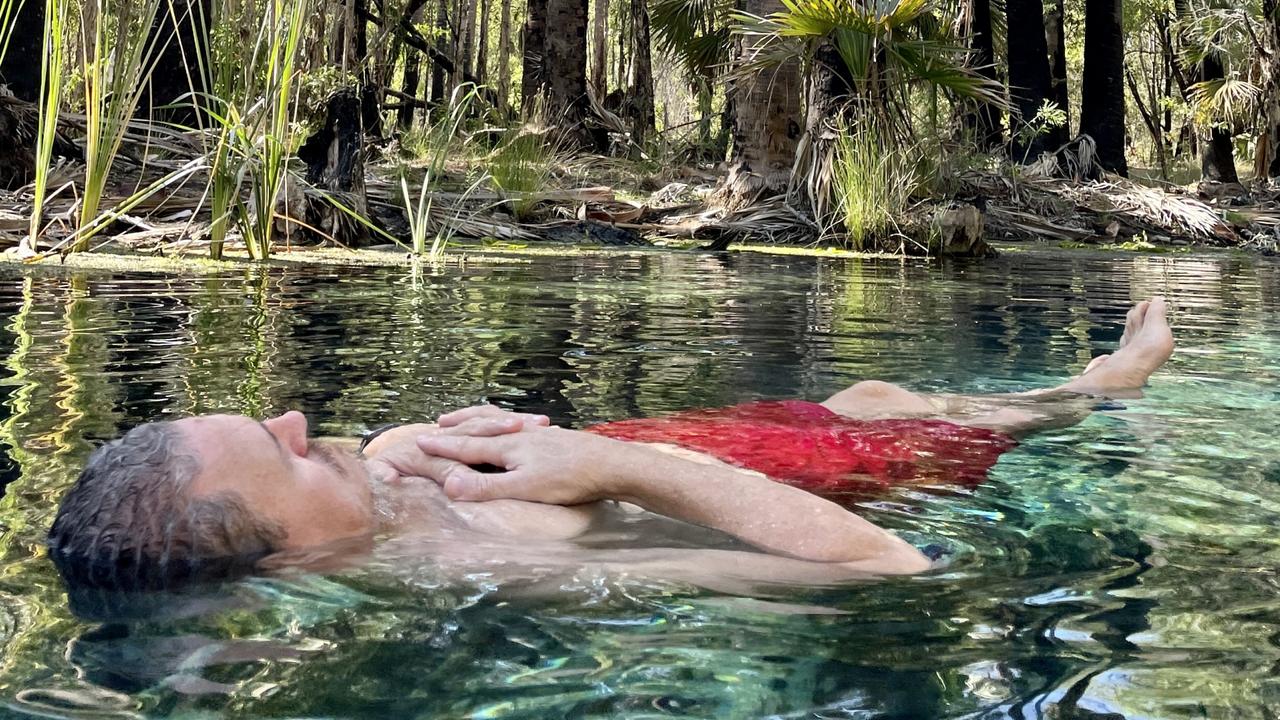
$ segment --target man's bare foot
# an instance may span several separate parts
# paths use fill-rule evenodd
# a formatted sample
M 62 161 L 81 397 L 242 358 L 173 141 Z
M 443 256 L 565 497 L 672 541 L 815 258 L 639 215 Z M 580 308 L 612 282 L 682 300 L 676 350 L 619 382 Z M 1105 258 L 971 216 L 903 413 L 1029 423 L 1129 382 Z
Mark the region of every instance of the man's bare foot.
M 1167 361 L 1174 349 L 1174 340 L 1167 322 L 1167 305 L 1161 296 L 1139 303 L 1129 311 L 1119 349 L 1113 354 L 1096 357 L 1086 369 L 1084 374 L 1058 389 L 1067 391 L 1110 396 L 1132 395 L 1143 387 L 1151 375 Z

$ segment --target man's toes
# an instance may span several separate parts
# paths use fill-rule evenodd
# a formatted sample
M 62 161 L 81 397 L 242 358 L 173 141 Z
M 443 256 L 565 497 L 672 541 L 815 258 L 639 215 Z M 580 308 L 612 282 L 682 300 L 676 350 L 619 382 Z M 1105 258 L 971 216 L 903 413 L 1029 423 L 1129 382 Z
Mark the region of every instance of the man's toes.
M 1120 347 L 1124 347 L 1131 339 L 1141 331 L 1145 321 L 1145 317 L 1150 305 L 1150 301 L 1141 301 L 1131 308 L 1126 317 L 1125 329 L 1120 342 Z

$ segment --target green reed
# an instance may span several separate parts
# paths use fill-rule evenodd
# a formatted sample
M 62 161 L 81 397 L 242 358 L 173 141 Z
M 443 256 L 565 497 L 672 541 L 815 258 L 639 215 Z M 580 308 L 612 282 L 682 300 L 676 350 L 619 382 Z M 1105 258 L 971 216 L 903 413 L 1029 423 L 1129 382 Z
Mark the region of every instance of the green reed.
M 473 85 L 459 85 L 451 95 L 448 106 L 419 131 L 412 133 L 404 147 L 425 161 L 425 172 L 416 200 L 411 192 L 406 174 L 401 174 L 401 191 L 410 228 L 411 249 L 416 254 L 437 257 L 443 252 L 454 233 L 451 221 L 433 222 L 434 198 L 430 193 L 439 186 L 446 171 L 446 163 L 452 151 L 456 148 L 463 125 L 478 97 L 478 89 Z M 457 202 L 458 206 L 464 205 L 466 201 L 483 182 L 478 181 L 472 183 Z M 428 249 L 427 242 L 433 226 L 437 227 Z M 456 211 L 453 220 L 458 218 Z
M 93 231 L 89 231 L 99 213 L 103 192 L 110 172 L 146 86 L 145 81 L 158 54 L 148 39 L 159 5 L 159 0 L 87 0 L 81 7 L 80 24 L 81 53 L 86 60 L 82 81 L 85 121 L 85 173 L 80 206 L 80 231 L 72 249 L 76 251 L 87 251 Z
M 34 251 L 41 232 L 42 215 L 47 193 L 52 153 L 58 131 L 58 120 L 62 94 L 65 53 L 65 26 L 69 13 L 69 0 L 45 0 L 44 37 L 44 51 L 41 56 L 41 79 L 38 108 L 39 112 L 36 142 L 36 158 L 34 178 L 33 205 L 29 224 L 28 249 Z

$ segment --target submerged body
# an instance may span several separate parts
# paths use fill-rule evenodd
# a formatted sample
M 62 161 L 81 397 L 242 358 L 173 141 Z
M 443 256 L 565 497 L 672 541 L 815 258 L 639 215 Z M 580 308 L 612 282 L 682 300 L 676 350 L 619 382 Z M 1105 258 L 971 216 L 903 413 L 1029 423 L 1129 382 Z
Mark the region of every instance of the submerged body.
M 979 485 L 1000 456 L 1018 444 L 1014 437 L 985 428 L 971 427 L 940 419 L 891 419 L 867 420 L 848 418 L 818 403 L 789 400 L 748 403 L 724 408 L 687 411 L 664 417 L 627 420 L 588 427 L 587 432 L 625 441 L 672 445 L 699 452 L 730 464 L 767 475 L 776 480 L 821 494 L 867 492 L 899 485 L 937 483 Z
M 96 452 L 63 502 L 50 534 L 51 553 L 68 581 L 108 587 L 159 587 L 173 580 L 175 566 L 187 577 L 244 558 L 260 567 L 348 558 L 392 537 L 457 570 L 595 567 L 728 589 L 756 583 L 830 583 L 858 577 L 919 572 L 931 567 L 927 557 L 893 534 L 810 492 L 771 480 L 761 469 L 816 484 L 868 477 L 880 483 L 899 479 L 974 482 L 1021 433 L 1079 421 L 1089 408 L 1060 398 L 1135 393 L 1173 351 L 1163 301 L 1157 300 L 1131 310 L 1119 352 L 1093 361 L 1083 375 L 1051 391 L 981 398 L 918 395 L 884 382 L 862 382 L 818 404 L 785 402 L 699 412 L 660 422 L 623 423 L 588 433 L 547 426 L 547 418 L 478 407 L 442 416 L 438 425 L 405 426 L 379 436 L 358 456 L 309 439 L 306 419 L 296 411 L 262 422 L 239 416 L 207 416 L 143 426 Z M 599 551 L 580 542 L 620 513 L 642 511 L 669 531 L 672 521 L 700 526 L 749 550 L 724 550 L 714 541 L 701 548 L 672 548 L 659 531 L 632 549 Z M 700 418 L 723 435 L 710 443 L 688 435 L 676 452 L 653 428 L 689 431 Z M 663 442 L 662 448 L 606 437 L 610 432 Z

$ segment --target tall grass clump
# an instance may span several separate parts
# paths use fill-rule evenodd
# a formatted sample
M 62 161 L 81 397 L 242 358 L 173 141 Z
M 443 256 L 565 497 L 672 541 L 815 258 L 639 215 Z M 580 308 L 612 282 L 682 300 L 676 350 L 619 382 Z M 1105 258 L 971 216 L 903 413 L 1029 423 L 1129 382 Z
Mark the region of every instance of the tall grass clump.
M 489 170 L 494 185 L 504 196 L 514 216 L 520 220 L 529 219 L 539 201 L 538 192 L 545 191 L 551 182 L 555 168 L 563 154 L 558 144 L 544 133 L 530 132 L 523 128 L 515 128 L 509 131 L 490 159 Z
M 76 251 L 87 250 L 108 176 L 145 88 L 146 80 L 157 54 L 147 39 L 159 6 L 159 0 L 87 0 L 81 5 L 80 24 L 81 52 L 86 61 L 82 81 L 85 121 L 85 175 L 80 204 L 80 231 L 72 248 Z
M 191 19 L 202 27 L 197 36 L 209 38 L 209 46 L 200 48 L 195 59 L 198 70 L 209 81 L 209 91 L 198 103 L 203 107 L 196 117 L 212 122 L 204 134 L 209 162 L 210 255 L 219 260 L 232 222 L 240 231 L 251 259 L 269 258 L 275 233 L 276 209 L 286 185 L 288 161 L 295 144 L 294 133 L 299 84 L 302 36 L 311 12 L 318 10 L 312 0 L 275 0 L 246 4 L 233 0 L 213 0 L 207 17 L 200 13 Z M 241 36 L 244 28 L 258 28 L 250 38 Z
M 876 128 L 873 122 L 842 130 L 836 140 L 832 170 L 832 209 L 839 224 L 843 226 L 846 242 L 851 249 L 858 251 L 875 250 L 897 227 L 922 179 L 909 148 L 904 148 Z
M 449 155 L 456 149 L 463 129 L 463 125 L 478 97 L 478 89 L 472 84 L 458 86 L 451 95 L 448 106 L 421 129 L 405 140 L 404 147 L 425 162 L 424 174 L 416 199 L 411 192 L 407 172 L 401 174 L 401 191 L 410 228 L 411 247 L 415 254 L 436 257 L 443 252 L 453 234 L 450 222 L 433 223 L 432 218 L 434 203 L 430 192 L 437 189 L 444 176 Z M 457 204 L 462 205 L 481 183 L 483 178 L 469 185 Z M 430 229 L 434 226 L 438 227 L 433 235 Z M 428 237 L 432 241 L 428 249 Z
M 69 12 L 69 0 L 45 0 L 45 7 L 43 52 L 41 56 L 41 79 L 38 106 L 39 115 L 36 142 L 36 157 L 34 177 L 34 197 L 29 226 L 28 249 L 34 251 L 37 239 L 40 235 L 44 203 L 46 198 L 52 154 L 58 130 L 58 120 L 62 95 L 65 52 L 65 27 Z M 25 0 L 32 3 L 39 0 Z

